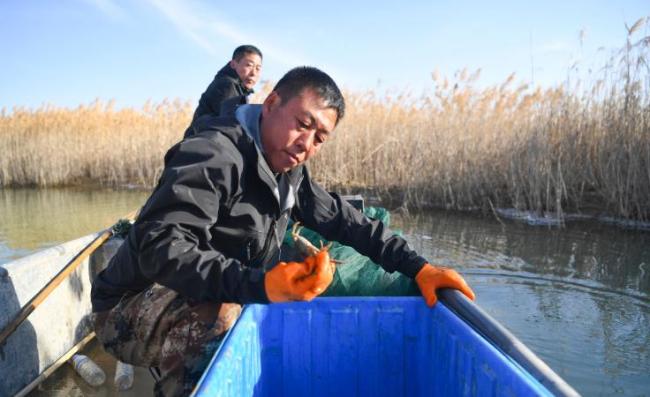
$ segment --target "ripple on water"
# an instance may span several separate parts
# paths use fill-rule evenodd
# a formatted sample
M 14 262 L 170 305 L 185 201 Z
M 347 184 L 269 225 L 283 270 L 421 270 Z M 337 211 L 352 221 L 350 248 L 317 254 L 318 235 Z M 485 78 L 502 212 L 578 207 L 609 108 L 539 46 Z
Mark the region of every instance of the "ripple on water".
M 477 303 L 486 311 L 509 329 L 566 380 L 584 395 L 641 395 L 650 391 L 650 350 L 650 301 L 645 297 L 635 297 L 613 290 L 577 283 L 501 273 L 495 274 L 484 271 L 468 271 L 465 276 L 477 295 Z
M 583 395 L 650 395 L 650 275 L 646 268 L 650 260 L 650 233 L 621 229 L 589 221 L 571 222 L 563 229 L 525 225 L 508 222 L 502 224 L 493 219 L 448 212 L 435 212 L 406 217 L 394 216 L 396 227 L 402 229 L 413 247 L 432 262 L 456 268 L 465 276 L 477 295 L 477 303 L 518 337 Z

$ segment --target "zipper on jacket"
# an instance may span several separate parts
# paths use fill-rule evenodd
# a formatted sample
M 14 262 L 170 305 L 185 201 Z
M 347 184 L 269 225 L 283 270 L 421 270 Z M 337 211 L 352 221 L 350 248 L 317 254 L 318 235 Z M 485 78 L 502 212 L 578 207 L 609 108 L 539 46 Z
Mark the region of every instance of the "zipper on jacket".
M 276 220 L 273 220 L 271 224 L 269 232 L 267 235 L 264 245 L 262 249 L 255 257 L 250 260 L 250 263 L 253 264 L 268 254 L 268 250 L 271 242 L 274 238 L 276 233 Z M 261 264 L 262 268 L 263 266 L 266 270 L 266 264 Z M 269 264 L 269 266 L 273 266 L 276 264 Z

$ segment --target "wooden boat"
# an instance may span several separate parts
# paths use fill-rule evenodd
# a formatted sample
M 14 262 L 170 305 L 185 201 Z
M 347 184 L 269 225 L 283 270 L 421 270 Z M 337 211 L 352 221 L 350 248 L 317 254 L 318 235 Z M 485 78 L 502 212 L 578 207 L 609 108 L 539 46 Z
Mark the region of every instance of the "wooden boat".
M 578 393 L 499 323 L 455 290 L 442 290 L 440 304 L 429 310 L 420 297 L 319 298 L 312 302 L 247 306 L 215 355 L 195 391 L 195 396 L 288 395 L 550 395 L 574 396 Z M 107 263 L 123 240 L 115 238 L 102 245 L 50 294 L 0 347 L 0 396 L 12 396 L 34 385 L 35 380 L 56 367 L 93 336 L 89 320 L 91 280 Z M 0 329 L 4 328 L 30 299 L 78 253 L 99 235 L 94 234 L 56 246 L 4 265 L 0 266 Z M 314 341 L 328 340 L 326 345 Z

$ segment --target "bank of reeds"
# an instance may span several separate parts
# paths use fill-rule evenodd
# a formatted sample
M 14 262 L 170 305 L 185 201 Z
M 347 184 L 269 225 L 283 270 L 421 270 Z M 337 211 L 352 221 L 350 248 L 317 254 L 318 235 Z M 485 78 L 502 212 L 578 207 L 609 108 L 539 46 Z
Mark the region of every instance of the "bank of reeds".
M 346 92 L 348 112 L 335 135 L 311 165 L 314 176 L 330 188 L 353 191 L 368 190 L 384 198 L 410 206 L 455 208 L 459 209 L 505 207 L 562 214 L 567 211 L 603 212 L 621 218 L 650 220 L 650 75 L 647 62 L 650 36 L 634 41 L 633 34 L 643 24 L 642 20 L 629 29 L 628 43 L 601 69 L 599 77 L 592 82 L 563 83 L 551 89 L 533 88 L 520 84 L 512 77 L 500 85 L 480 89 L 476 83 L 479 73 L 460 72 L 450 80 L 433 75 L 434 88 L 420 95 L 407 92 L 384 95 L 371 92 Z M 151 186 L 159 175 L 165 151 L 180 138 L 191 117 L 192 105 L 177 102 L 116 111 L 99 103 L 71 110 L 47 107 L 3 113 L 0 122 L 0 186 L 29 185 L 46 186 L 81 183 L 93 181 L 111 185 L 133 184 Z
M 475 87 L 479 73 L 459 72 L 451 82 L 434 74 L 435 90 L 420 97 L 401 92 L 398 96 L 377 98 L 372 92 L 348 95 L 350 110 L 338 133 L 338 137 L 313 164 L 314 173 L 329 184 L 337 187 L 372 188 L 383 196 L 408 205 L 431 206 L 461 209 L 504 207 L 554 213 L 562 219 L 565 211 L 602 212 L 619 217 L 644 220 L 650 220 L 650 73 L 649 62 L 650 36 L 635 40 L 633 35 L 643 29 L 645 18 L 629 27 L 626 45 L 613 54 L 591 82 L 568 80 L 554 88 L 540 89 L 516 84 L 513 75 L 500 85 L 484 88 Z
M 106 103 L 97 100 L 93 103 L 72 110 L 48 105 L 35 110 L 17 108 L 10 114 L 3 113 L 0 119 L 0 186 L 37 186 L 44 187 L 85 184 L 153 186 L 160 174 L 163 156 L 168 148 L 181 139 L 193 112 L 191 104 L 176 100 L 155 104 L 147 103 L 140 109 L 125 109 L 115 110 L 112 102 Z

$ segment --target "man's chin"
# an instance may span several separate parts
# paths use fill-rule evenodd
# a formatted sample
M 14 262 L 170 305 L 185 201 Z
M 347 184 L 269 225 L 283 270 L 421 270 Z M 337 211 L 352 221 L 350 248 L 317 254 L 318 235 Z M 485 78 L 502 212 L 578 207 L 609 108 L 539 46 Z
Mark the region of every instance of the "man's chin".
M 284 164 L 281 166 L 276 167 L 270 166 L 271 170 L 275 173 L 285 173 L 290 171 L 298 166 L 299 164 L 292 165 L 290 164 Z
M 302 163 L 299 160 L 283 153 L 282 155 L 278 155 L 272 156 L 266 155 L 265 157 L 270 169 L 275 173 L 282 173 L 290 171 L 298 166 Z
M 283 168 L 281 172 L 283 173 L 288 172 L 297 167 L 299 165 L 294 165 L 296 166 L 287 166 Z

